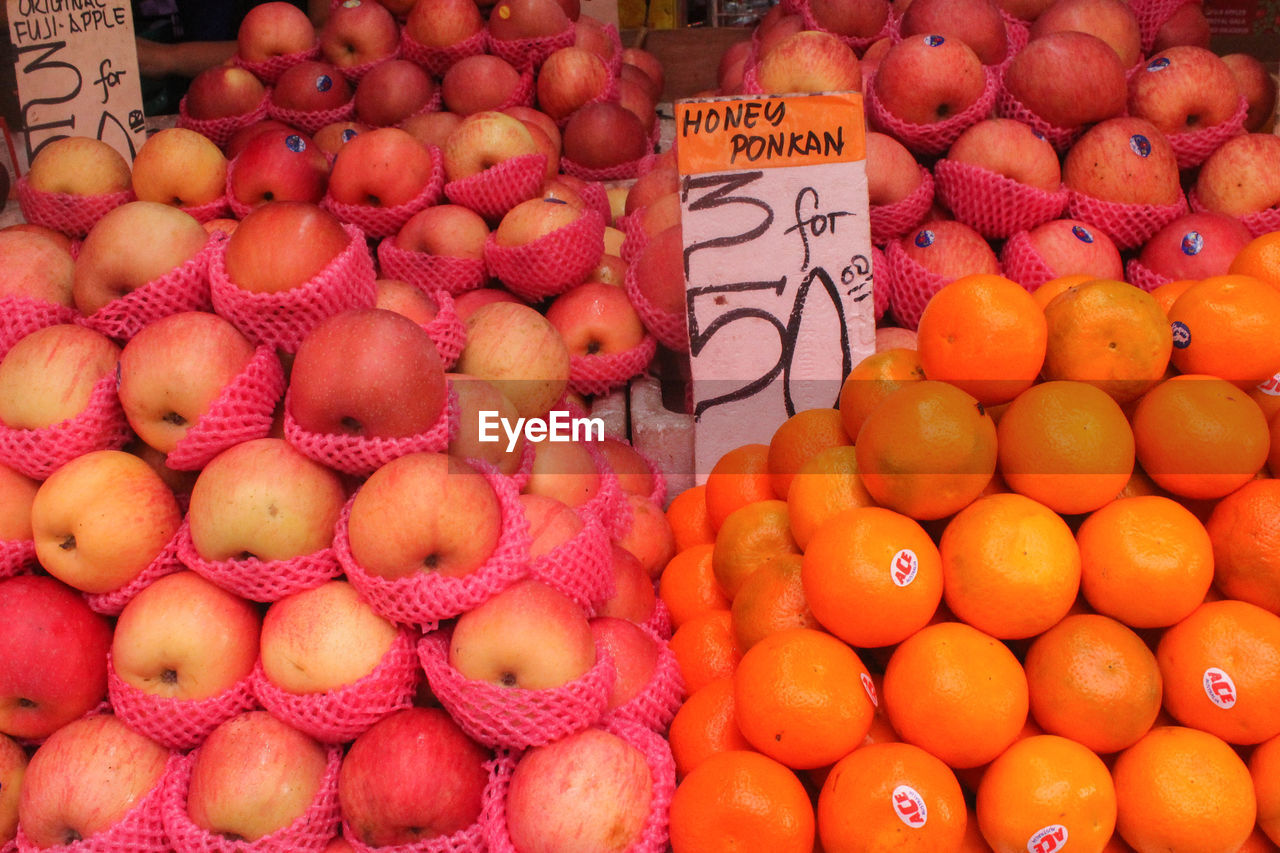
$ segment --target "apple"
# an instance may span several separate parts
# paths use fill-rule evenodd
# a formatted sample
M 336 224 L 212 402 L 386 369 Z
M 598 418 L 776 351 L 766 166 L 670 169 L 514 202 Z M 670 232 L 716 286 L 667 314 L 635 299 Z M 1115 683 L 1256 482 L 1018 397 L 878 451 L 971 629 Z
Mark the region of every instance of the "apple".
M 249 292 L 270 293 L 292 289 L 310 281 L 347 248 L 350 238 L 340 221 L 332 214 L 311 203 L 291 201 L 273 201 L 257 207 L 242 220 L 240 225 L 227 241 L 225 251 L 225 269 L 231 283 Z
M 0 622 L 0 732 L 19 739 L 42 739 L 93 709 L 107 696 L 106 658 L 113 631 L 107 620 L 93 612 L 77 592 L 48 576 L 20 576 L 0 581 L 0 594 L 11 617 Z
M 622 58 L 624 66 L 630 65 L 639 69 L 648 77 L 652 85 L 650 92 L 655 101 L 661 101 L 665 83 L 665 71 L 662 63 L 655 54 L 640 47 L 631 46 L 623 49 Z
M 464 117 L 481 112 L 500 109 L 508 105 L 513 101 L 523 85 L 520 71 L 501 57 L 485 54 L 463 57 L 452 64 L 441 79 L 441 92 L 445 109 Z
M 444 110 L 435 112 L 421 112 L 408 116 L 397 125 L 426 145 L 432 145 L 442 150 L 448 135 L 462 122 L 462 117 L 450 111 Z
M 976 273 L 1000 275 L 1000 268 L 996 256 L 985 239 L 968 225 L 953 220 L 936 220 L 927 223 L 900 241 L 905 255 L 920 264 L 927 270 L 949 281 L 965 275 Z
M 84 240 L 76 260 L 73 284 L 73 297 L 77 308 L 86 316 L 93 314 L 115 299 L 122 297 L 175 269 L 198 255 L 208 242 L 209 235 L 195 218 L 180 209 L 152 201 L 135 201 L 116 207 L 97 221 Z
M 599 493 L 602 481 L 594 459 L 582 441 L 571 440 L 567 441 L 541 441 L 534 444 L 534 460 L 524 491 L 525 493 L 552 497 L 575 509 L 585 506 Z
M 1116 203 L 1156 205 L 1168 205 L 1177 202 L 1181 193 L 1177 159 L 1164 134 L 1147 120 L 1133 117 L 1118 117 L 1103 121 L 1086 131 L 1068 150 L 1063 163 L 1063 182 L 1068 188 L 1092 197 Z
M 260 622 L 256 606 L 222 589 L 192 571 L 182 571 L 159 578 L 125 605 L 118 620 L 111 646 L 112 664 L 118 676 L 126 683 L 146 693 L 167 699 L 198 700 L 214 697 L 233 688 L 250 674 L 257 659 Z
M 1004 20 L 998 5 L 990 0 L 912 0 L 902 17 L 900 24 L 901 35 L 905 39 L 911 36 L 935 33 L 945 37 L 958 39 L 968 45 L 985 65 L 997 65 L 1005 59 L 1008 52 L 1008 44 Z
M 746 68 L 753 58 L 755 47 L 750 38 L 735 42 L 725 49 L 718 64 L 716 78 L 718 91 L 723 94 L 736 94 L 740 92 Z M 832 4 L 824 0 L 818 0 L 809 5 L 817 17 L 819 5 L 833 8 L 844 8 L 844 4 Z M 632 68 L 632 72 L 644 76 L 643 72 L 633 66 L 623 66 Z M 648 93 L 652 82 L 647 80 L 642 84 Z M 826 29 L 834 31 L 834 26 L 827 24 Z M 635 78 L 622 78 L 631 81 Z
M 1239 93 L 1234 77 L 1225 63 L 1208 49 L 1192 46 L 1179 46 L 1170 48 L 1150 58 L 1142 69 L 1136 72 L 1129 81 L 1128 111 L 1130 115 L 1148 120 L 1164 134 L 1170 134 L 1197 130 L 1222 124 L 1230 119 L 1238 107 Z
M 569 353 L 559 333 L 540 313 L 522 304 L 504 302 L 480 307 L 466 320 L 467 342 L 457 364 L 457 371 L 490 381 L 513 403 L 519 417 L 541 417 L 562 397 L 568 385 L 569 369 Z
M 678 193 L 680 188 L 680 179 L 678 171 L 673 167 L 659 167 L 645 173 L 638 178 L 627 193 L 624 209 L 624 214 L 630 214 L 650 205 L 659 198 L 674 193 Z M 871 160 L 868 156 L 868 167 Z
M 130 164 L 109 144 L 93 138 L 81 136 L 67 136 L 47 142 L 41 146 L 32 158 L 26 177 L 29 186 L 34 190 L 50 193 L 63 193 L 81 196 L 105 195 L 127 191 L 132 185 Z
M 1118 248 L 1104 232 L 1085 222 L 1069 219 L 1057 219 L 1037 226 L 1028 232 L 1028 239 L 1055 277 L 1080 274 L 1098 278 L 1124 280 L 1124 268 Z
M 114 373 L 120 350 L 111 340 L 99 333 L 79 325 L 59 324 L 40 329 L 20 339 L 0 360 L 0 422 L 11 429 L 38 429 L 54 425 L 80 414 L 89 403 L 93 389 L 101 379 Z
M 306 13 L 292 3 L 277 1 L 259 4 L 251 8 L 241 21 L 237 35 L 237 53 L 242 60 L 252 63 L 262 63 L 278 56 L 287 56 L 307 51 L 316 46 L 317 36 L 314 28 Z
M 1245 97 L 1249 105 L 1244 128 L 1249 133 L 1259 132 L 1271 126 L 1269 122 L 1274 118 L 1277 96 L 1277 84 L 1261 60 L 1248 54 L 1232 53 L 1221 57 L 1234 76 L 1241 95 Z
M 1227 274 L 1232 261 L 1241 249 L 1252 240 L 1252 235 L 1239 220 L 1225 214 L 1208 211 L 1188 213 L 1170 222 L 1147 241 L 1138 258 L 1140 262 L 1159 275 L 1175 280 L 1188 279 L 1200 279 Z
M 599 264 L 588 276 L 587 282 L 599 282 L 618 287 L 624 287 L 628 264 L 617 255 L 606 250 Z
M 436 93 L 437 86 L 433 78 L 417 64 L 403 59 L 389 59 L 370 69 L 361 80 L 355 94 L 355 110 L 359 120 L 375 127 L 396 125 L 408 117 L 425 109 Z
M 914 157 L 908 149 L 890 135 L 869 130 L 865 137 L 866 154 L 865 158 L 868 196 L 869 204 L 882 206 L 896 203 L 910 196 L 919 186 L 923 180 L 921 171 Z
M 222 393 L 224 388 L 241 373 L 255 354 L 255 347 L 230 323 L 217 315 L 203 312 L 180 312 L 150 323 L 128 342 L 120 354 L 118 393 L 131 427 L 148 444 L 164 453 L 171 452 Z
M 554 51 L 543 61 L 537 77 L 536 88 L 538 102 L 542 110 L 554 119 L 563 119 L 590 101 L 601 98 L 605 94 L 610 78 L 609 69 L 598 55 L 581 47 L 569 46 Z
M 606 710 L 617 709 L 638 695 L 648 686 L 654 675 L 657 665 L 660 646 L 654 637 L 634 623 L 625 619 L 603 616 L 590 619 L 591 628 L 597 647 L 606 651 L 616 670 L 616 675 L 609 694 Z
M 264 561 L 285 560 L 322 550 L 331 544 L 333 529 L 346 497 L 341 482 L 331 470 L 304 456 L 280 438 L 264 438 L 240 443 L 217 455 L 202 469 L 192 491 L 188 513 L 191 535 L 196 552 L 206 560 L 222 561 L 255 557 Z
M 246 115 L 254 112 L 266 94 L 266 88 L 252 73 L 242 68 L 224 65 L 206 69 L 195 76 L 187 89 L 185 111 L 192 119 L 208 120 Z
M 341 68 L 352 68 L 388 59 L 398 50 L 400 37 L 399 26 L 390 11 L 374 0 L 344 0 L 332 7 L 327 19 L 317 33 L 321 54 L 327 62 Z
M 596 662 L 596 648 L 586 613 L 573 600 L 544 583 L 526 579 L 517 582 L 458 618 L 450 641 L 449 662 L 464 678 L 524 689 L 548 689 L 562 686 L 586 674 Z
M 606 29 L 604 22 L 593 16 L 580 14 L 574 22 L 575 32 L 575 46 L 587 49 L 594 53 L 608 64 L 615 59 L 620 62 L 620 47 Z
M 390 650 L 398 635 L 396 626 L 376 613 L 351 585 L 344 581 L 333 580 L 314 588 L 292 594 L 272 604 L 264 616 L 260 642 L 262 667 L 268 681 L 277 688 L 293 694 L 311 694 L 327 692 L 352 684 L 372 672 Z
M 1092 34 L 1067 30 L 1047 34 L 1031 41 L 1015 55 L 1005 72 L 1004 85 L 1007 91 L 1033 113 L 1051 125 L 1068 128 L 1094 123 L 1124 114 L 1127 98 L 1126 68 L 1108 44 Z
M 411 217 L 394 237 L 393 244 L 400 249 L 439 256 L 478 259 L 483 258 L 483 245 L 491 231 L 483 218 L 469 208 L 459 205 L 441 204 L 424 209 Z
M 861 71 L 857 56 L 849 46 L 837 36 L 827 32 L 806 30 L 789 35 L 763 53 L 757 68 L 757 80 L 764 93 L 779 94 L 793 92 L 831 91 L 861 91 L 862 82 Z
M 562 228 L 570 226 L 584 215 L 583 209 L 567 203 L 559 199 L 540 197 L 521 202 L 504 214 L 493 234 L 494 241 L 498 246 L 511 247 L 526 245 Z
M 446 177 L 453 182 L 481 172 L 490 167 L 514 157 L 541 153 L 540 148 L 526 125 L 518 119 L 498 111 L 486 110 L 466 116 L 447 138 L 442 153 Z
M 17 829 L 19 796 L 28 761 L 25 751 L 13 739 L 0 734 L 0 844 L 9 844 L 15 838 Z
M 338 783 L 343 820 L 355 838 L 372 847 L 415 845 L 459 833 L 479 820 L 488 775 L 484 765 L 490 753 L 468 737 L 443 709 L 435 708 L 408 708 L 389 715 L 358 736 L 342 762 Z
M 289 130 L 272 130 L 259 135 L 248 144 L 237 157 L 229 176 L 228 194 L 241 204 L 253 207 L 272 201 L 295 201 L 317 203 L 323 198 L 329 181 L 330 165 L 322 147 L 302 134 Z
M 326 167 L 345 144 L 358 134 L 372 129 L 371 125 L 358 121 L 336 121 L 325 125 L 317 130 L 312 136 L 314 146 L 329 157 L 326 163 Z M 326 187 L 327 185 L 327 170 L 326 172 Z
M 19 222 L 0 228 L 0 234 L 11 234 L 24 233 L 43 237 L 53 242 L 61 248 L 70 252 L 72 245 L 72 238 L 66 234 L 49 227 L 33 223 Z
M 646 241 L 672 226 L 678 226 L 681 221 L 682 212 L 681 199 L 679 193 L 672 193 L 658 199 L 640 210 L 637 214 L 637 220 L 640 230 Z
M 224 147 L 224 152 L 228 160 L 232 160 L 254 139 L 259 135 L 271 131 L 285 131 L 291 133 L 300 133 L 285 122 L 274 119 L 266 118 L 241 127 L 233 132 Z
M 278 107 L 289 110 L 305 112 L 313 112 L 339 109 L 352 101 L 353 89 L 336 65 L 311 59 L 291 66 L 281 74 L 271 92 L 272 102 Z
M 0 232 L 0 268 L 6 272 L 0 280 L 0 297 L 21 297 L 74 308 L 72 292 L 75 265 L 69 251 L 54 240 L 37 233 L 4 230 Z
M 132 170 L 132 185 L 136 199 L 181 207 L 205 205 L 225 195 L 227 161 L 216 144 L 199 132 L 179 127 L 174 127 L 160 131 L 149 137 L 136 154 Z
M 1189 45 L 1209 49 L 1211 40 L 1211 28 L 1201 3 L 1194 0 L 1189 0 L 1176 8 L 1157 29 L 1148 54 L 1161 52 L 1170 47 Z
M 981 62 L 972 49 L 957 39 L 931 35 L 911 37 L 891 47 L 881 61 L 872 83 L 876 94 L 885 109 L 900 120 L 917 124 L 927 124 L 942 121 L 963 111 L 978 101 L 985 88 L 985 75 Z
M 1280 206 L 1280 137 L 1264 133 L 1253 133 L 1237 136 L 1227 140 L 1212 153 L 1202 165 L 1195 184 L 1195 194 L 1206 209 L 1238 217 Z
M 965 130 L 952 145 L 947 154 L 949 160 L 971 164 L 1002 175 L 1018 183 L 1033 187 L 1049 193 L 1057 192 L 1061 186 L 1061 173 L 1057 153 L 1049 142 L 1037 134 L 1027 125 L 1012 119 L 994 118 L 981 121 Z
M 1030 29 L 1031 41 L 1052 32 L 1067 31 L 1087 32 L 1098 37 L 1111 46 L 1126 69 L 1133 67 L 1142 57 L 1140 28 L 1135 13 L 1124 0 L 1055 0 L 1035 20 Z
M 836 0 L 814 0 L 810 4 L 810 11 L 815 21 L 822 30 L 848 37 L 863 39 L 874 37 L 881 32 L 888 17 L 890 5 L 886 0 L 858 0 L 858 2 L 836 2 Z
M 408 14 L 404 27 L 405 34 L 414 41 L 427 47 L 444 48 L 462 43 L 484 30 L 485 22 L 474 0 L 417 0 Z
M 569 542 L 584 529 L 585 524 L 577 511 L 555 498 L 538 494 L 522 494 L 518 498 L 530 532 L 530 559 L 536 561 Z
M 650 151 L 649 135 L 641 119 L 619 103 L 605 101 L 586 104 L 569 115 L 564 131 L 564 157 L 588 169 L 605 169 L 638 160 Z
M 488 29 L 491 38 L 500 41 L 511 41 L 556 36 L 571 27 L 572 19 L 557 0 L 500 0 L 491 10 L 488 21 Z
M 609 468 L 614 474 L 623 492 L 648 498 L 654 492 L 655 482 L 654 473 L 643 456 L 624 440 L 614 436 L 606 436 L 604 440 L 596 443 L 596 446 L 604 456 Z
M 506 803 L 506 822 L 514 849 L 527 853 L 563 853 L 609 849 L 628 850 L 643 837 L 653 796 L 653 778 L 643 753 L 620 737 L 600 729 L 588 729 L 544 746 L 527 751 L 513 770 Z
M 652 236 L 634 263 L 636 286 L 645 299 L 660 313 L 683 316 L 686 311 L 682 232 L 679 225 L 673 225 Z
M 52 734 L 31 759 L 25 775 L 19 803 L 19 821 L 29 843 L 40 849 L 85 841 L 114 825 L 162 782 L 170 752 L 152 740 L 133 731 L 112 714 L 101 714 L 72 722 Z
M 629 79 L 617 79 L 618 104 L 633 114 L 639 119 L 646 134 L 650 134 L 657 123 L 656 103 L 652 98 L 646 87 Z
M 394 127 L 382 127 L 356 135 L 338 152 L 329 179 L 329 195 L 339 203 L 380 207 L 397 207 L 415 200 L 430 183 L 435 165 L 434 157 L 430 150 L 407 132 Z
M 513 404 L 493 384 L 475 377 L 457 373 L 447 375 L 452 388 L 458 395 L 460 428 L 447 447 L 450 457 L 462 460 L 478 460 L 493 465 L 499 472 L 509 476 L 518 471 L 522 461 L 525 442 L 523 434 L 519 435 L 514 446 L 508 451 L 508 437 L 504 434 L 499 441 L 492 441 L 492 431 L 482 429 L 480 412 L 496 412 L 500 422 L 515 423 L 519 416 Z
M 434 299 L 413 285 L 403 280 L 385 278 L 374 281 L 377 292 L 374 308 L 392 311 L 407 318 L 419 326 L 425 326 L 437 317 L 440 307 Z
M 627 493 L 622 498 L 629 510 L 629 524 L 624 534 L 614 537 L 617 544 L 636 556 L 652 578 L 656 580 L 666 565 L 677 552 L 674 533 L 662 509 L 646 496 Z
M 505 289 L 494 287 L 481 287 L 458 295 L 454 300 L 454 311 L 465 324 L 478 309 L 486 305 L 497 302 L 524 305 L 523 301 Z
M 646 333 L 644 326 L 624 290 L 612 285 L 595 282 L 588 282 L 577 286 L 554 298 L 546 313 L 547 319 L 563 337 L 569 352 L 572 356 L 606 355 L 624 352 L 640 345 Z
M 654 589 L 654 584 L 647 570 L 633 554 L 615 543 L 611 547 L 611 567 L 614 578 L 614 594 L 597 607 L 597 616 L 626 619 L 637 624 L 646 624 L 653 616 L 657 601 Z

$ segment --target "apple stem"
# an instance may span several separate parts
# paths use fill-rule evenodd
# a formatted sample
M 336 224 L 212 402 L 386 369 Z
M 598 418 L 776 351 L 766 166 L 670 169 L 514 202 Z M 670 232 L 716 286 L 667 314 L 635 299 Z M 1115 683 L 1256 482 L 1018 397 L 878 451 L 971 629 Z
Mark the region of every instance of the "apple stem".
M 173 684 L 177 682 L 178 678 L 176 671 L 172 669 L 165 669 L 161 674 L 161 681 L 166 684 Z
M 82 835 L 74 829 L 69 828 L 65 831 L 63 844 L 66 845 L 75 843 L 83 840 Z
M 74 535 L 68 535 L 59 545 L 60 548 L 65 551 L 73 550 L 76 546 L 76 541 Z
M 186 425 L 187 421 L 183 416 L 175 412 L 168 412 L 163 418 L 164 421 L 178 426 Z
M 363 429 L 360 421 L 350 416 L 344 416 L 340 422 L 343 428 L 348 434 L 359 435 L 363 433 Z
M 515 687 L 517 684 L 517 680 L 514 674 L 510 672 L 505 672 L 500 677 L 500 683 L 506 687 Z
M 20 697 L 17 701 L 18 707 L 26 709 L 35 708 L 37 703 L 36 702 L 25 697 Z

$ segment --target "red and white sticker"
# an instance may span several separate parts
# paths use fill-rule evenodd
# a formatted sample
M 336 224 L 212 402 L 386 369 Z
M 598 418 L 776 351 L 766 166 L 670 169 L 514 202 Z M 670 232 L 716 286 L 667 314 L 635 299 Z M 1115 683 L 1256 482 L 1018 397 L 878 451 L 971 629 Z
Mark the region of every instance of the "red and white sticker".
M 916 790 L 906 785 L 900 785 L 892 792 L 892 804 L 895 813 L 902 822 L 911 828 L 921 828 L 927 823 L 928 815 L 924 800 Z
M 1271 396 L 1280 396 L 1280 374 L 1279 372 L 1257 386 L 1257 390 L 1264 394 Z
M 860 673 L 860 681 L 873 706 L 878 707 L 878 695 L 873 681 L 870 675 L 866 672 Z
M 891 562 L 891 577 L 894 584 L 899 587 L 906 587 L 916 578 L 919 568 L 919 561 L 915 553 L 909 549 L 903 549 L 896 552 Z
M 1066 845 L 1068 837 L 1068 832 L 1066 827 L 1062 825 L 1050 825 L 1041 829 L 1032 836 L 1027 844 L 1028 853 L 1054 853 L 1063 849 Z
M 1225 671 L 1215 667 L 1210 667 L 1205 672 L 1203 678 L 1203 687 L 1210 701 L 1219 708 L 1226 710 L 1232 708 L 1237 700 L 1237 692 L 1233 680 Z

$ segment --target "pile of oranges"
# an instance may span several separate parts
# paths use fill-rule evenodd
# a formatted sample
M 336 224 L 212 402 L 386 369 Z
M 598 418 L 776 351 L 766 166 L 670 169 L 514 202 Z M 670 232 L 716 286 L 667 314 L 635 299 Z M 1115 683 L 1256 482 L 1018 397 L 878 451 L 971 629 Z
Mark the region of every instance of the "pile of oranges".
M 661 575 L 659 590 L 677 628 L 671 641 L 689 692 L 668 733 L 681 780 L 670 809 L 673 853 L 728 851 L 978 851 L 1263 851 L 1280 845 L 1280 479 L 1280 388 L 1280 232 L 1259 237 L 1238 256 L 1230 275 L 1170 284 L 1150 293 L 1119 281 L 1059 278 L 1030 293 L 999 275 L 970 275 L 948 285 L 931 300 L 918 326 L 917 348 L 881 351 L 856 366 L 843 386 L 838 409 L 801 411 L 778 428 L 769 444 L 744 445 L 723 456 L 702 484 L 675 497 L 667 512 L 680 550 Z

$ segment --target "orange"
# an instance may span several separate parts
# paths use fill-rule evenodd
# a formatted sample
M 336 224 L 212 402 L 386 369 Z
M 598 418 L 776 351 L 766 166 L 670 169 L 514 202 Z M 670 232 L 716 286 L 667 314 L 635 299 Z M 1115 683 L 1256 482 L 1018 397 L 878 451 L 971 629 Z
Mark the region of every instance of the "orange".
M 904 348 L 895 348 L 872 354 L 857 364 L 843 382 L 838 404 L 840 415 L 847 435 L 856 436 L 865 418 L 878 403 L 905 383 L 925 379 L 917 350 Z
M 1165 381 L 1148 392 L 1137 404 L 1132 421 L 1138 462 L 1155 483 L 1178 496 L 1193 498 L 1218 498 L 1230 493 L 1252 479 L 1266 462 L 1270 441 L 1266 419 L 1258 405 L 1241 390 L 1223 379 L 1197 374 L 1187 374 Z
M 1061 517 L 1044 505 L 1022 495 L 1005 493 L 980 498 L 956 515 L 943 532 L 940 545 L 945 602 L 957 618 L 1000 640 L 1031 637 L 1048 629 L 1064 617 L 1076 599 L 1080 581 L 1080 556 L 1073 534 Z
M 1249 395 L 1259 406 L 1270 424 L 1274 424 L 1277 412 L 1280 412 L 1280 372 L 1273 376 L 1248 391 Z
M 689 695 L 717 679 L 732 676 L 742 654 L 733 635 L 730 613 L 726 610 L 712 610 L 694 617 L 677 628 L 669 642 L 670 649 L 675 654 L 685 686 L 685 694 Z
M 672 499 L 665 511 L 674 535 L 677 551 L 683 551 L 697 544 L 714 544 L 715 530 L 711 524 L 706 503 L 706 485 L 696 485 L 685 490 Z
M 1267 462 L 1269 471 L 1273 477 L 1277 476 L 1280 472 L 1280 416 L 1273 419 L 1269 430 L 1270 448 Z
M 1270 841 L 1260 828 L 1255 827 L 1244 843 L 1235 853 L 1275 853 L 1279 848 L 1275 844 Z
M 740 508 L 729 515 L 718 530 L 712 561 L 713 572 L 722 589 L 731 601 L 748 577 L 765 562 L 779 555 L 799 553 L 799 549 L 791 533 L 787 504 L 782 500 L 772 499 L 753 503 Z
M 969 792 L 976 795 L 983 777 L 990 766 L 990 762 L 973 767 L 958 769 L 956 775 L 962 786 Z M 1010 746 L 1028 738 L 1044 735 L 1045 731 L 1029 716 Z
M 978 824 L 977 815 L 971 807 L 968 811 L 965 832 L 962 842 L 956 853 L 991 853 L 991 848 L 983 837 Z
M 1280 616 L 1246 602 L 1223 600 L 1207 602 L 1185 619 L 1165 631 L 1155 652 L 1164 682 L 1165 708 L 1182 724 L 1199 728 L 1234 744 L 1255 744 L 1280 735 Z
M 795 773 L 776 761 L 758 753 L 743 751 L 729 751 L 710 756 L 691 771 L 678 786 L 671 800 L 669 828 L 671 849 L 675 853 L 738 853 L 749 850 L 767 850 L 771 853 L 812 853 L 815 836 L 815 816 L 807 793 Z
M 1162 679 L 1154 654 L 1137 634 L 1120 622 L 1099 614 L 1075 614 L 1067 617 L 1034 640 L 1026 653 L 1024 665 L 1029 689 L 1031 713 L 1045 732 L 1070 738 L 1101 754 L 1112 753 L 1132 745 L 1152 728 L 1162 706 Z
M 855 440 L 857 465 L 865 488 L 877 503 L 919 520 L 938 519 L 957 512 L 977 497 L 990 482 L 996 466 L 996 428 L 983 406 L 973 396 L 948 383 L 927 380 L 907 384 L 884 399 L 868 416 Z
M 1253 751 L 1249 761 L 1249 768 L 1254 784 L 1258 811 L 1257 818 L 1257 825 L 1273 843 L 1280 844 L 1280 737 L 1275 737 L 1257 746 Z
M 1140 289 L 1124 282 L 1107 279 L 1097 279 L 1068 289 L 1048 303 L 1044 309 L 1048 338 L 1043 374 L 1045 379 L 1075 380 L 1095 385 L 1122 404 L 1138 397 L 1163 377 L 1173 347 L 1167 319 L 1154 298 Z
M 1114 830 L 1117 809 L 1115 788 L 1108 768 L 1094 752 L 1073 740 L 1053 735 L 1041 735 L 1018 741 L 989 765 L 978 788 L 976 808 L 980 829 L 995 853 L 1017 853 L 1066 849 L 1101 852 Z
M 721 678 L 710 682 L 687 698 L 670 723 L 668 738 L 674 758 L 678 775 L 682 777 L 712 755 L 732 750 L 750 750 L 750 746 L 742 736 L 735 719 L 733 696 L 733 683 L 731 678 Z
M 677 628 L 694 617 L 710 610 L 726 610 L 730 607 L 728 598 L 720 588 L 712 569 L 713 545 L 694 545 L 680 552 L 669 561 L 659 580 L 658 594 L 669 610 L 672 623 Z
M 1158 496 L 1141 496 L 1118 499 L 1087 517 L 1076 533 L 1081 559 L 1081 591 L 1092 608 L 1133 628 L 1166 627 L 1186 617 L 1201 603 L 1213 580 L 1212 545 L 1202 523 L 1188 510 L 1173 500 Z
M 1039 305 L 1042 311 L 1057 295 L 1071 288 L 1094 280 L 1095 276 L 1084 274 L 1072 274 L 1051 279 L 1041 284 L 1032 293 L 1033 300 Z
M 1117 805 L 1117 830 L 1124 840 L 1138 851 L 1158 850 L 1181 851 L 1237 851 L 1254 828 L 1256 805 L 1249 770 L 1231 747 L 1216 736 L 1195 729 L 1173 726 L 1157 727 L 1119 755 L 1113 768 Z
M 787 554 L 778 556 L 762 564 L 743 584 L 734 598 L 731 609 L 733 628 L 739 647 L 745 652 L 766 636 L 781 630 L 804 627 L 816 629 L 819 625 L 807 603 L 801 578 L 801 555 Z
M 802 550 L 806 548 L 815 531 L 829 518 L 847 509 L 872 505 L 874 501 L 863 484 L 857 468 L 856 449 L 852 445 L 827 449 L 817 454 L 802 465 L 792 482 L 787 501 L 792 534 Z
M 768 446 L 764 444 L 747 444 L 729 451 L 720 458 L 709 473 L 705 485 L 705 499 L 712 528 L 718 529 L 728 515 L 735 510 L 752 502 L 774 498 L 767 462 Z
M 871 726 L 874 707 L 864 683 L 870 684 L 870 675 L 853 649 L 831 635 L 813 629 L 797 628 L 768 635 L 744 654 L 734 675 L 736 714 L 742 734 L 754 748 L 794 769 L 811 769 L 834 763 L 858 746 Z
M 1269 232 L 1256 237 L 1239 251 L 1229 267 L 1229 273 L 1249 275 L 1268 283 L 1275 288 L 1280 289 L 1280 232 Z
M 972 395 L 985 406 L 1010 401 L 1036 380 L 1044 363 L 1047 333 L 1044 311 L 1021 285 L 999 275 L 974 274 L 955 279 L 933 295 L 922 314 L 917 331 L 917 350 L 925 375 L 931 379 L 950 382 Z
M 838 761 L 823 784 L 817 803 L 817 830 L 826 853 L 876 853 L 887 850 L 926 853 L 955 850 L 964 838 L 967 816 L 963 793 L 953 771 L 937 758 L 915 746 L 903 743 L 880 743 L 859 748 Z
M 1150 291 L 1151 296 L 1155 299 L 1167 317 L 1172 306 L 1179 296 L 1200 280 L 1196 279 L 1182 279 L 1168 282 Z
M 885 671 L 883 698 L 889 720 L 903 741 L 922 747 L 954 768 L 974 767 L 995 759 L 1018 735 L 1028 715 L 1028 689 L 1023 667 L 1004 644 L 968 625 L 949 621 L 928 626 L 896 646 Z
M 848 510 L 827 521 L 813 536 L 803 558 L 802 579 L 806 598 L 821 625 L 854 647 L 880 647 L 898 643 L 926 625 L 935 613 L 943 592 L 943 575 L 939 551 L 922 527 L 909 517 L 876 506 Z
M 1218 501 L 1205 525 L 1213 548 L 1215 586 L 1226 596 L 1248 602 L 1280 614 L 1280 480 L 1269 479 L 1252 481 Z
M 1172 363 L 1181 373 L 1213 375 L 1227 380 L 1246 390 L 1266 380 L 1280 369 L 1280 290 L 1251 276 L 1226 275 L 1207 278 L 1190 287 L 1175 301 L 1168 315 L 1173 331 Z
M 767 460 L 774 496 L 786 501 L 791 483 L 803 464 L 819 452 L 834 447 L 852 445 L 851 441 L 844 428 L 840 412 L 834 409 L 811 409 L 796 413 L 781 424 L 774 433 L 770 441 Z
M 1132 431 L 1120 406 L 1106 393 L 1088 383 L 1061 380 L 1042 383 L 1027 389 L 1010 404 L 996 428 L 1000 474 L 1010 489 L 1039 501 L 1060 514 L 1088 513 L 1111 501 L 1123 489 L 1134 469 L 1135 445 Z

